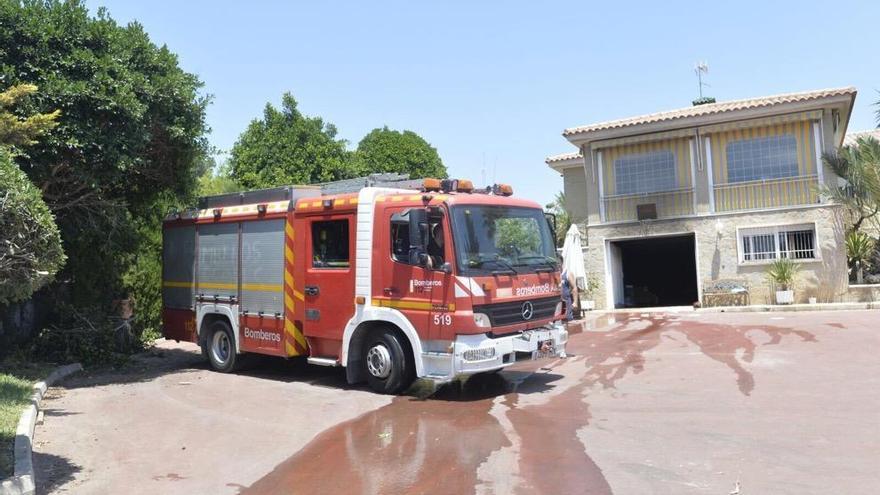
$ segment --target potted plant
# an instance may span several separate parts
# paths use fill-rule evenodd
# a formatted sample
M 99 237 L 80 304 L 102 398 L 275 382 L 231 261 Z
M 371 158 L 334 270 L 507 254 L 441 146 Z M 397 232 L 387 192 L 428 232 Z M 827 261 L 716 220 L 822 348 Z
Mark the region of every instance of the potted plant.
M 767 277 L 775 287 L 776 291 L 776 304 L 792 304 L 794 300 L 793 284 L 796 275 L 799 270 L 799 265 L 788 258 L 780 258 L 775 260 L 768 266 L 767 273 Z
M 597 277 L 593 273 L 589 273 L 583 281 L 583 287 L 578 287 L 584 292 L 584 299 L 581 300 L 581 308 L 584 310 L 594 310 L 595 308 L 594 292 L 599 288 L 599 282 Z

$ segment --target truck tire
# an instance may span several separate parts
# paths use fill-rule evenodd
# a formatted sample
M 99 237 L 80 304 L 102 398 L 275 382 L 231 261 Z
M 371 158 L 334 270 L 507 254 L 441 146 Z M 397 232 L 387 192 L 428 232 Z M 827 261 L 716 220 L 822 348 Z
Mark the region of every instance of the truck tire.
M 408 388 L 413 383 L 415 372 L 413 359 L 402 343 L 397 333 L 387 329 L 382 329 L 369 335 L 365 347 L 363 360 L 366 368 L 367 381 L 374 391 L 384 394 L 397 394 Z
M 234 335 L 228 323 L 224 320 L 219 320 L 214 322 L 209 326 L 207 337 L 205 341 L 204 350 L 207 355 L 211 367 L 216 371 L 226 373 L 234 372 L 240 358 L 236 352 Z

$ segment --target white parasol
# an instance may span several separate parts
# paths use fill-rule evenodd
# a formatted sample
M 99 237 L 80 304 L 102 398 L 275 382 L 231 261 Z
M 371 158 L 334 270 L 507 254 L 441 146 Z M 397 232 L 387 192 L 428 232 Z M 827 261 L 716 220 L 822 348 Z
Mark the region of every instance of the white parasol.
M 566 234 L 562 252 L 563 262 L 562 271 L 569 273 L 576 282 L 579 289 L 583 289 L 586 281 L 586 274 L 581 243 L 581 237 L 580 232 L 576 225 L 572 225 Z

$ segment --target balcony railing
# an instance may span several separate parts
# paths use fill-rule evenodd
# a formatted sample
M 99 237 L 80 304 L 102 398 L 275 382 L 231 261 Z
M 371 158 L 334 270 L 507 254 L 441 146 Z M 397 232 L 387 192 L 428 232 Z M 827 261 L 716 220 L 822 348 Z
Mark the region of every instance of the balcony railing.
M 817 183 L 817 175 L 808 175 L 777 179 L 761 180 L 715 185 L 714 189 L 715 211 L 720 212 L 757 209 L 814 204 L 818 201 Z
M 604 205 L 604 222 L 634 221 L 638 219 L 637 214 L 637 205 L 652 204 L 656 205 L 657 218 L 666 218 L 686 216 L 694 214 L 694 195 L 693 188 L 683 188 L 674 190 L 651 193 L 630 194 L 607 196 L 603 199 Z

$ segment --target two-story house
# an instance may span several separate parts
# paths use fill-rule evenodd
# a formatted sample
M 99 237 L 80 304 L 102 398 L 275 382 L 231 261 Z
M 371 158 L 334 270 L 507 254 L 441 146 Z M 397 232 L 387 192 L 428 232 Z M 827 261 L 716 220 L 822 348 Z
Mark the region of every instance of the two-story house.
M 801 265 L 795 290 L 797 303 L 814 297 L 821 301 L 838 301 L 847 290 L 847 268 L 841 207 L 824 200 L 820 186 L 837 187 L 839 178 L 822 162 L 822 153 L 842 145 L 856 94 L 855 88 L 838 88 L 708 104 L 566 129 L 562 135 L 579 151 L 547 158 L 546 163 L 563 176 L 567 208 L 584 233 L 586 270 L 600 282 L 595 304 L 603 308 L 687 305 L 703 300 L 704 287 L 726 285 L 748 292 L 751 303 L 771 303 L 772 290 L 766 278 L 767 264 L 779 257 L 793 258 Z

